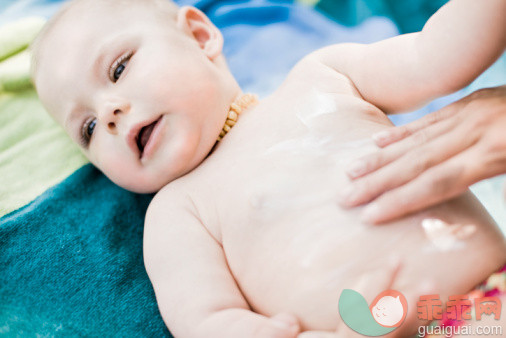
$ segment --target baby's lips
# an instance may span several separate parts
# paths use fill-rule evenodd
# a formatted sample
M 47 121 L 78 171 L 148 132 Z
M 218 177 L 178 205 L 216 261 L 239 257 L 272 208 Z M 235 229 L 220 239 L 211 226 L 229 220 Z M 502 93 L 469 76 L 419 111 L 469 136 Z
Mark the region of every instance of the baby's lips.
M 130 149 L 138 156 L 140 156 L 140 151 L 137 145 L 137 138 L 139 133 L 143 126 L 144 125 L 139 123 L 130 128 L 130 129 L 126 137 L 126 141 Z

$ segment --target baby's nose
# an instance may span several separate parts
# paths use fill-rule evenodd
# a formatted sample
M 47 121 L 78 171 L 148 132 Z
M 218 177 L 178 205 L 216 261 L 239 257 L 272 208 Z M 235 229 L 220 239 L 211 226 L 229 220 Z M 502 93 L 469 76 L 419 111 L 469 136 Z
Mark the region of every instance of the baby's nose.
M 118 132 L 118 126 L 120 122 L 124 115 L 129 113 L 130 108 L 130 104 L 107 104 L 103 109 L 101 113 L 98 117 L 106 128 L 108 132 L 115 134 Z
M 123 112 L 119 109 L 115 109 L 112 114 L 114 118 L 107 122 L 107 130 L 112 133 L 117 133 L 116 126 L 117 121 L 117 117 L 115 117 Z

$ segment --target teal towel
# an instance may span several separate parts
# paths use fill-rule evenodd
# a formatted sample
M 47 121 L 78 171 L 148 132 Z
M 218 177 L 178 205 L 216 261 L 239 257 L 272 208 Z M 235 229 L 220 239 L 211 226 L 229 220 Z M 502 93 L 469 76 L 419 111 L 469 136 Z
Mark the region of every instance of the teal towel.
M 153 290 L 143 265 L 142 243 L 144 214 L 152 196 L 133 194 L 116 186 L 91 165 L 87 165 L 28 205 L 0 219 L 0 336 L 37 336 L 136 337 L 171 337 L 162 320 L 157 307 Z
M 359 24 L 363 21 L 372 16 L 384 16 L 390 18 L 396 25 L 401 33 L 410 33 L 420 31 L 429 17 L 449 0 L 405 0 L 405 1 L 391 0 L 317 0 L 315 6 L 316 9 L 342 24 L 352 26 Z M 299 0 L 302 1 L 313 1 L 311 0 Z

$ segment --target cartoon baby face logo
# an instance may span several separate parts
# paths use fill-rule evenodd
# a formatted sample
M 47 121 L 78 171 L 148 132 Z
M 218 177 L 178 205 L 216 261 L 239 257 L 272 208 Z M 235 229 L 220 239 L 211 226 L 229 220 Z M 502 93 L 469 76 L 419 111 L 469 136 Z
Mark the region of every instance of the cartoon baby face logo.
M 399 292 L 395 290 L 387 290 L 379 293 L 369 307 L 363 296 L 351 289 L 346 289 L 342 291 L 339 300 L 339 312 L 345 324 L 358 333 L 367 336 L 381 336 L 393 331 L 403 323 L 407 313 L 407 302 L 405 297 Z
M 407 311 L 407 303 L 405 297 L 399 292 L 395 290 L 387 290 L 382 292 L 381 292 L 371 304 L 370 310 L 374 320 L 383 327 L 397 327 L 404 321 Z

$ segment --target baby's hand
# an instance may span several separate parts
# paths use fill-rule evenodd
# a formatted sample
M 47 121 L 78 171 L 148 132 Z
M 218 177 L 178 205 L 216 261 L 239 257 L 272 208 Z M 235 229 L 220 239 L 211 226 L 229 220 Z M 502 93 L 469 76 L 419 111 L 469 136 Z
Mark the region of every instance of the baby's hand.
M 265 325 L 260 326 L 254 331 L 253 337 L 257 338 L 295 338 L 300 332 L 300 327 L 297 319 L 295 316 L 285 313 L 281 313 L 269 318 L 265 323 Z
M 296 338 L 300 331 L 300 326 L 298 320 L 295 316 L 285 313 L 280 313 L 272 317 L 268 317 L 258 314 L 246 309 L 227 309 L 216 312 L 197 327 L 194 332 L 184 336 L 201 337 L 240 338 Z
M 337 333 L 332 332 L 316 331 L 307 331 L 298 335 L 297 338 L 337 338 L 339 337 Z

